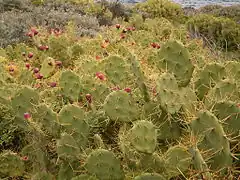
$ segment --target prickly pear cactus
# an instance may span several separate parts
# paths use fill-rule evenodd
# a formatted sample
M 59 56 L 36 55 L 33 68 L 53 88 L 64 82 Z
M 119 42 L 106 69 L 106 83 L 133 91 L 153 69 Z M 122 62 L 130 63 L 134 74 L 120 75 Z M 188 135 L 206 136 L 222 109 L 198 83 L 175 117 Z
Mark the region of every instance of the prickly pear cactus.
M 142 154 L 140 155 L 140 159 L 138 163 L 138 167 L 142 170 L 140 171 L 146 171 L 152 173 L 157 172 L 162 174 L 162 173 L 166 171 L 165 166 L 165 161 L 163 157 L 156 153 L 152 153 L 154 154 Z
M 36 107 L 37 113 L 34 113 L 33 116 L 34 121 L 37 122 L 39 127 L 45 130 L 46 134 L 48 134 L 54 137 L 59 137 L 60 135 L 60 126 L 58 122 L 57 121 L 57 113 L 55 112 L 46 105 L 44 104 L 40 104 L 40 105 Z
M 226 73 L 227 71 L 228 78 L 234 79 L 237 83 L 239 86 L 240 84 L 240 62 L 234 61 L 228 61 L 225 65 Z
M 192 77 L 192 72 L 193 74 L 194 67 L 190 59 L 190 56 L 188 51 L 183 45 L 178 42 L 174 40 L 170 40 L 163 45 L 158 53 L 157 57 L 157 61 L 156 63 L 158 68 L 161 70 L 172 73 L 174 74 L 178 83 L 179 87 L 184 87 L 188 85 Z
M 130 71 L 130 67 L 126 62 L 125 60 L 118 56 L 110 56 L 110 57 L 106 59 L 103 61 L 105 69 L 105 72 L 107 76 L 108 80 L 110 80 L 114 85 L 123 86 L 127 84 L 131 81 L 132 81 L 131 74 L 129 73 Z
M 157 145 L 157 133 L 156 128 L 152 123 L 148 121 L 142 120 L 143 121 L 139 121 L 135 122 L 133 127 L 130 131 L 129 138 L 131 139 L 131 143 L 136 150 L 143 153 L 148 153 L 150 154 L 154 152 Z
M 83 147 L 85 146 L 87 142 L 90 129 L 88 124 L 85 120 L 85 114 L 83 110 L 79 107 L 75 105 L 65 105 L 61 110 L 59 113 L 58 119 L 60 124 L 65 128 L 68 133 L 72 134 L 72 135 L 79 145 L 79 146 Z
M 133 179 L 136 180 L 166 180 L 168 179 L 163 176 L 159 174 L 155 173 L 145 173 L 143 174 L 138 176 Z
M 15 177 L 23 175 L 25 169 L 24 164 L 24 162 L 22 161 L 20 156 L 19 156 L 15 153 L 11 151 L 3 151 L 0 155 L 0 177 L 3 178 Z
M 34 174 L 32 178 L 32 180 L 53 180 L 54 179 L 52 174 L 50 174 L 46 172 L 39 172 L 35 174 Z
M 230 100 L 234 101 L 238 99 L 238 97 L 240 97 L 239 89 L 238 88 L 236 82 L 235 82 L 231 80 L 225 79 L 223 80 L 218 82 L 214 88 L 210 89 L 208 93 L 204 102 L 206 106 L 206 107 L 210 107 L 214 105 L 215 103 L 215 102 L 223 100 Z
M 235 102 L 229 101 L 220 101 L 215 104 L 213 108 L 213 112 L 220 121 L 222 124 L 223 128 L 226 133 L 230 135 L 234 138 L 235 137 L 239 137 L 240 133 L 240 107 Z M 238 139 L 240 138 L 236 138 Z
M 86 168 L 89 173 L 96 176 L 99 179 L 108 179 L 123 180 L 125 176 L 120 164 L 120 161 L 113 155 L 115 154 L 111 152 L 106 150 L 100 149 L 94 151 L 88 156 L 86 164 Z
M 179 111 L 182 105 L 181 104 L 181 97 L 179 88 L 176 80 L 173 74 L 165 73 L 161 75 L 157 81 L 157 90 L 160 102 L 161 107 L 166 111 L 171 114 L 173 114 Z
M 49 57 L 45 59 L 41 65 L 40 73 L 42 74 L 44 78 L 47 78 L 53 74 L 55 69 L 55 60 L 53 58 Z
M 230 149 L 230 145 L 227 137 L 224 131 L 222 126 L 220 124 L 218 119 L 211 112 L 202 110 L 199 114 L 197 118 L 191 122 L 191 126 L 193 133 L 193 134 L 197 139 L 198 142 L 197 147 L 202 151 L 208 151 L 208 157 L 211 157 L 211 161 L 206 163 L 210 164 L 211 169 L 220 169 L 225 168 L 232 165 L 232 159 Z
M 57 151 L 58 155 L 60 158 L 64 158 L 65 160 L 65 158 L 70 159 L 75 158 L 79 155 L 80 151 L 80 148 L 79 148 L 77 143 L 73 137 L 70 134 L 64 133 L 60 136 L 62 137 L 58 140 L 57 141 Z
M 164 154 L 165 164 L 166 173 L 168 177 L 169 178 L 174 177 L 179 175 L 183 172 L 187 171 L 190 166 L 192 162 L 192 159 L 190 154 L 186 148 L 185 147 L 177 146 L 173 146 Z
M 130 57 L 131 63 L 131 68 L 134 74 L 137 79 L 137 84 L 143 95 L 143 97 L 145 101 L 145 102 L 149 102 L 150 100 L 150 96 L 146 85 L 144 81 L 144 77 L 145 79 L 143 72 L 142 73 L 141 68 L 139 63 L 136 59 L 136 57 Z
M 134 121 L 138 116 L 138 111 L 136 105 L 133 101 L 132 97 L 126 92 L 121 90 L 122 91 L 115 91 L 109 94 L 106 98 L 103 106 L 104 110 L 109 117 L 113 120 L 123 122 L 127 122 Z
M 192 153 L 193 163 L 194 169 L 198 171 L 201 175 L 207 179 L 211 180 L 212 179 L 211 175 L 209 171 L 209 169 L 200 152 L 198 148 L 196 147 L 194 147 L 190 149 L 191 155 Z
M 199 71 L 197 76 L 195 77 L 198 77 L 196 81 L 195 80 L 195 85 L 196 93 L 199 99 L 202 100 L 207 93 L 208 93 L 209 89 L 215 86 L 217 82 L 221 80 L 226 76 L 226 72 L 224 66 L 220 65 L 222 64 L 214 63 L 210 63 L 212 64 L 207 64 L 203 69 Z
M 29 87 L 22 87 L 24 88 L 20 89 L 12 99 L 11 103 L 12 105 L 12 107 L 16 114 L 15 120 L 18 125 L 23 128 L 27 128 L 28 126 L 28 124 L 25 118 L 24 117 L 24 113 L 30 113 L 34 111 L 34 105 L 37 105 L 39 102 L 39 97 L 38 93 L 34 91 L 35 90 Z
M 191 88 L 187 87 L 181 89 L 181 97 L 182 101 L 181 99 L 183 109 L 185 113 L 189 116 L 193 116 L 197 114 L 196 108 L 198 101 L 198 99 L 195 93 Z
M 80 175 L 73 178 L 70 180 L 98 180 L 96 177 L 84 174 L 82 175 Z
M 75 102 L 78 101 L 79 95 L 81 88 L 80 79 L 78 75 L 71 71 L 63 71 L 60 78 L 60 86 L 62 90 L 64 96 Z

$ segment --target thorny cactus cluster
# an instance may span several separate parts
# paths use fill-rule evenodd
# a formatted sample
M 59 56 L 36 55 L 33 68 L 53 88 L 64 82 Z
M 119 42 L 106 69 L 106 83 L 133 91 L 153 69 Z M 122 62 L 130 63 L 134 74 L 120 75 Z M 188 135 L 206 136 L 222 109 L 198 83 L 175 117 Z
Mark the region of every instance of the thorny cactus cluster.
M 172 178 L 205 179 L 211 179 L 236 178 L 239 165 L 240 95 L 240 62 L 208 62 L 192 55 L 201 48 L 194 40 L 186 38 L 187 34 L 178 35 L 173 29 L 170 36 L 159 42 L 156 41 L 165 34 L 149 34 L 148 31 L 130 27 L 131 22 L 104 29 L 104 34 L 92 39 L 76 39 L 71 30 L 61 34 L 48 33 L 42 29 L 35 29 L 38 33 L 31 37 L 32 45 L 19 44 L 14 47 L 9 46 L 0 50 L 0 113 L 1 122 L 10 121 L 11 125 L 21 130 L 24 141 L 14 152 L 6 149 L 0 154 L 0 178 L 21 177 L 25 179 L 48 180 L 77 180 L 81 179 L 102 180 L 121 180 L 125 179 L 146 180 L 167 180 Z M 154 37 L 154 43 L 158 44 L 160 48 L 155 48 L 141 36 L 144 32 L 145 36 Z M 49 48 L 39 49 L 40 44 Z

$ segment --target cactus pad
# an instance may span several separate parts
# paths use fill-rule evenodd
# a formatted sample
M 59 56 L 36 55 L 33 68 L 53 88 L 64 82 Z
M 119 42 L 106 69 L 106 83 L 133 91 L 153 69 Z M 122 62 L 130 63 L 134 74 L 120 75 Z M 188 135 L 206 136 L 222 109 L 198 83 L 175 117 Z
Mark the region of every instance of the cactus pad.
M 176 146 L 174 146 L 169 149 L 168 150 L 164 155 L 165 162 L 166 162 L 165 166 L 166 172 L 169 178 L 172 177 L 180 175 L 181 173 L 187 171 L 190 166 L 192 162 L 191 161 L 191 156 L 188 152 L 184 147 Z
M 224 76 L 226 76 L 225 68 L 221 64 L 215 63 L 210 63 L 212 64 L 207 64 L 199 73 L 199 77 L 195 82 L 195 87 L 197 95 L 201 101 L 208 92 L 210 88 L 215 86 L 217 82 L 224 78 Z
M 59 113 L 59 123 L 66 129 L 68 133 L 72 134 L 77 142 L 78 142 L 80 146 L 85 146 L 87 142 L 89 133 L 89 126 L 87 122 L 85 120 L 85 115 L 83 110 L 77 106 L 75 105 L 65 105 L 61 110 Z
M 223 128 L 225 132 L 233 137 L 238 136 L 240 135 L 240 107 L 235 103 L 231 101 L 223 101 L 216 103 L 214 106 L 213 111 L 216 116 L 222 123 Z
M 72 136 L 66 133 L 64 133 L 60 136 L 62 137 L 58 140 L 57 141 L 57 152 L 59 157 L 67 158 L 71 158 L 75 157 L 76 158 L 80 152 L 80 150 L 77 143 Z
M 78 75 L 77 75 L 71 71 L 66 71 L 62 73 L 60 79 L 60 86 L 62 90 L 64 96 L 75 102 L 79 100 L 78 99 L 81 87 L 80 83 L 80 79 Z
M 45 59 L 41 65 L 40 73 L 42 74 L 44 78 L 49 78 L 47 77 L 51 76 L 55 69 L 55 60 L 53 58 L 49 57 Z
M 209 151 L 211 157 L 211 168 L 215 169 L 228 167 L 232 163 L 232 159 L 230 151 L 230 145 L 225 133 L 222 127 L 219 123 L 219 121 L 213 114 L 208 111 L 200 111 L 197 119 L 193 120 L 191 123 L 191 127 L 194 135 L 198 140 L 198 145 L 197 145 L 199 149 L 205 151 Z
M 130 77 L 130 68 L 126 62 L 121 57 L 117 56 L 110 56 L 109 58 L 103 61 L 103 62 L 105 66 L 105 72 L 107 76 L 107 77 L 114 85 L 118 85 L 120 86 L 125 85 L 131 80 Z
M 34 111 L 34 105 L 37 105 L 39 101 L 39 96 L 37 92 L 36 92 L 32 89 L 28 87 L 22 87 L 24 88 L 20 89 L 12 99 L 12 105 L 13 109 L 16 113 L 16 117 L 15 120 L 18 125 L 23 128 L 24 128 L 28 127 L 27 122 L 24 118 L 24 113 L 30 113 Z
M 225 100 L 233 100 L 233 101 L 237 100 L 240 95 L 237 85 L 234 81 L 226 79 L 217 83 L 215 87 L 209 90 L 209 91 L 204 102 L 207 107 L 211 107 L 213 105 L 218 101 Z
M 131 143 L 137 151 L 144 153 L 152 153 L 154 152 L 157 145 L 157 132 L 154 125 L 151 122 L 143 120 L 141 121 L 136 121 L 133 127 L 130 131 L 129 138 L 131 139 Z
M 173 73 L 175 76 L 179 86 L 183 87 L 187 86 L 191 79 L 194 68 L 193 64 L 190 60 L 190 56 L 188 51 L 183 45 L 176 41 L 170 40 L 172 41 L 169 41 L 163 45 L 158 53 L 157 60 L 157 65 L 160 70 L 164 70 L 168 72 Z
M 160 101 L 160 104 L 162 108 L 166 111 L 171 114 L 173 114 L 179 111 L 181 107 L 181 101 L 180 90 L 179 90 L 177 82 L 175 78 L 172 74 L 167 73 L 163 73 L 159 78 L 157 82 L 157 90 Z
M 124 174 L 122 169 L 121 168 L 120 161 L 116 158 L 112 152 L 106 150 L 100 149 L 92 152 L 87 159 L 86 166 L 87 169 L 90 174 L 94 175 L 99 179 L 106 179 L 123 180 L 124 178 Z
M 166 178 L 159 174 L 155 173 L 147 173 L 140 175 L 134 178 L 134 180 L 168 180 Z
M 135 120 L 137 118 L 138 114 L 137 108 L 133 101 L 131 97 L 127 92 L 123 91 L 115 91 L 111 93 L 106 97 L 103 107 L 106 113 L 110 118 L 111 119 L 116 121 L 127 122 Z
M 21 159 L 17 154 L 10 151 L 3 151 L 0 155 L 0 177 L 4 178 L 4 177 L 8 178 L 11 177 L 22 176 L 25 170 L 24 163 Z

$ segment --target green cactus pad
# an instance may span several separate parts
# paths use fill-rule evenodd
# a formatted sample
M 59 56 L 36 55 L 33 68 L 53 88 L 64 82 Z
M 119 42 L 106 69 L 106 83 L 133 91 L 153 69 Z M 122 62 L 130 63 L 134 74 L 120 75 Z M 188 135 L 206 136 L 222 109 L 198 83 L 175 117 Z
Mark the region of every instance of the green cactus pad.
M 106 150 L 100 149 L 92 152 L 87 159 L 86 166 L 87 171 L 91 174 L 96 176 L 98 179 L 102 179 L 102 180 L 106 179 L 123 180 L 125 175 L 124 174 L 123 170 L 121 168 L 120 161 L 116 158 L 112 152 Z
M 162 173 L 165 171 L 165 166 L 164 168 L 165 163 L 164 158 L 157 154 L 158 153 L 155 153 L 151 154 L 141 154 L 140 156 L 140 160 L 138 165 L 141 170 L 144 171 L 151 172 L 151 173 L 155 172 Z
M 155 127 L 151 122 L 143 120 L 135 122 L 133 127 L 130 131 L 129 138 L 131 139 L 131 143 L 136 150 L 143 153 L 150 153 L 150 154 L 154 152 L 157 145 L 157 132 Z
M 161 124 L 157 126 L 158 128 L 158 139 L 161 140 L 175 140 L 180 138 L 181 134 L 181 128 L 179 122 L 177 122 L 165 119 L 166 120 L 161 123 Z
M 208 93 L 204 102 L 207 107 L 210 107 L 214 105 L 217 101 L 226 100 L 232 100 L 234 101 L 238 99 L 239 96 L 240 98 L 240 93 L 238 89 L 237 85 L 234 81 L 226 79 L 217 83 L 216 86 L 212 89 L 210 89 Z
M 36 80 L 33 76 L 32 72 L 29 70 L 24 69 L 24 71 L 23 69 L 18 77 L 18 82 L 24 85 L 31 85 L 36 82 Z
M 85 146 L 87 142 L 90 129 L 88 124 L 85 120 L 85 114 L 83 110 L 79 107 L 75 105 L 65 105 L 61 110 L 59 113 L 59 122 L 67 131 L 67 132 L 72 134 L 77 142 L 78 142 L 80 146 Z
M 49 57 L 45 59 L 41 65 L 40 73 L 42 74 L 44 78 L 49 78 L 47 77 L 51 76 L 55 69 L 55 60 L 53 58 Z
M 165 177 L 159 174 L 155 173 L 147 173 L 140 175 L 134 178 L 134 180 L 167 180 Z
M 222 126 L 220 125 L 219 121 L 211 112 L 201 110 L 198 115 L 198 118 L 192 121 L 191 124 L 191 129 L 192 127 L 193 134 L 197 139 L 199 143 L 197 144 L 198 148 L 202 151 L 208 151 L 210 157 L 212 157 L 210 163 L 212 169 L 217 169 L 224 168 L 232 165 L 232 159 L 230 149 L 230 145 Z
M 198 78 L 195 82 L 195 84 L 196 94 L 201 101 L 208 92 L 210 88 L 215 86 L 217 82 L 224 78 L 226 76 L 226 72 L 224 66 L 220 65 L 222 64 L 214 63 L 210 63 L 212 64 L 208 64 L 203 68 L 205 69 L 200 70 Z
M 232 78 L 233 79 L 240 85 L 240 62 L 234 61 L 229 61 L 225 64 L 225 68 L 227 73 L 228 78 Z
M 96 177 L 84 174 L 82 175 L 80 175 L 73 178 L 70 180 L 98 180 Z
M 83 92 L 85 93 L 83 94 L 85 97 L 85 94 L 90 94 L 92 95 L 92 99 L 93 103 L 102 104 L 107 96 L 110 92 L 110 89 L 108 85 L 104 83 L 97 81 L 93 78 L 88 76 L 84 76 L 86 77 L 82 78 Z M 84 97 L 83 97 L 84 99 L 86 98 Z
M 24 118 L 24 113 L 29 113 L 33 112 L 35 108 L 36 107 L 33 107 L 39 103 L 39 97 L 38 93 L 31 88 L 29 87 L 24 87 L 18 91 L 12 99 L 11 103 L 14 111 L 15 111 L 16 114 L 15 121 L 20 127 L 24 128 L 24 129 L 28 127 L 27 121 Z
M 157 60 L 157 65 L 160 70 L 164 70 L 166 71 L 174 74 L 178 83 L 179 87 L 184 87 L 188 85 L 192 77 L 192 72 L 193 74 L 194 67 L 191 61 L 190 60 L 190 56 L 188 51 L 183 45 L 176 41 L 174 40 L 170 40 L 172 41 L 169 41 L 163 45 L 158 53 Z
M 157 88 L 158 96 L 160 100 L 160 104 L 162 108 L 166 111 L 171 114 L 174 114 L 179 111 L 182 105 L 181 106 L 181 101 L 180 90 L 179 90 L 177 82 L 173 74 L 165 73 L 161 75 L 157 81 Z
M 111 56 L 107 59 L 103 60 L 105 72 L 107 76 L 107 79 L 111 81 L 114 85 L 123 86 L 129 83 L 129 80 L 130 82 L 132 78 L 130 78 L 131 76 L 130 71 L 130 67 L 121 57 L 117 56 Z
M 40 104 L 37 108 L 36 106 L 37 113 L 33 114 L 33 118 L 35 122 L 37 122 L 40 127 L 41 128 L 46 130 L 48 134 L 49 134 L 54 137 L 59 137 L 60 133 L 60 127 L 58 122 L 57 121 L 57 113 L 54 112 L 54 111 L 44 104 Z
M 60 81 L 60 86 L 62 90 L 64 96 L 65 96 L 71 100 L 76 102 L 78 99 L 81 87 L 80 80 L 79 76 L 74 73 L 71 71 L 65 71 L 61 74 Z
M 53 180 L 54 179 L 53 175 L 50 174 L 46 172 L 39 172 L 35 174 L 34 174 L 31 180 Z
M 5 177 L 6 178 L 20 176 L 24 175 L 23 174 L 25 169 L 24 164 L 24 163 L 21 159 L 17 154 L 12 152 L 13 151 L 3 151 L 0 155 L 0 177 L 3 178 Z
M 66 133 L 64 133 L 61 135 L 61 139 L 57 140 L 57 152 L 59 157 L 68 158 L 77 157 L 79 155 L 80 151 L 80 150 L 77 143 L 71 135 Z
M 214 105 L 213 111 L 216 116 L 222 123 L 223 128 L 226 133 L 232 137 L 236 137 L 240 135 L 240 107 L 235 103 L 231 101 L 220 101 Z
M 179 146 L 173 146 L 164 154 L 164 158 L 166 163 L 165 165 L 166 173 L 167 174 L 169 178 L 177 176 L 186 171 L 190 166 L 192 162 L 192 159 L 190 154 L 186 148 Z
M 136 119 L 138 115 L 136 104 L 134 104 L 133 100 L 129 94 L 127 92 L 123 91 L 115 91 L 111 93 L 110 93 L 106 98 L 103 106 L 104 110 L 109 117 L 113 120 L 123 122 L 128 122 L 132 121 Z
M 181 99 L 183 109 L 186 114 L 190 116 L 194 116 L 198 113 L 196 111 L 196 107 L 198 100 L 198 99 L 195 93 L 191 88 L 187 87 L 186 88 L 182 88 L 181 91 L 181 97 L 182 101 Z
M 150 98 L 148 90 L 146 85 L 144 81 L 145 79 L 143 72 L 141 69 L 139 61 L 136 60 L 136 57 L 130 57 L 131 61 L 131 68 L 134 74 L 137 79 L 137 84 L 144 98 L 145 103 L 150 101 Z
M 198 148 L 191 148 L 190 151 L 192 155 L 193 159 L 193 165 L 195 170 L 196 170 L 209 180 L 213 179 L 212 178 L 211 175 L 209 171 L 209 169 L 200 152 Z

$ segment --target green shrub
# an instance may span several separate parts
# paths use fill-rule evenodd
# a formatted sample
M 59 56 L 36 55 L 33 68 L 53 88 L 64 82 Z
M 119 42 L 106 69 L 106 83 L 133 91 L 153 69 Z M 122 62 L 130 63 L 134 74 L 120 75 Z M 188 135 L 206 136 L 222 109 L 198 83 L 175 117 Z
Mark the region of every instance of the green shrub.
M 200 14 L 191 18 L 187 23 L 187 27 L 190 32 L 196 35 L 196 34 L 202 36 L 208 40 L 209 42 L 213 43 L 219 47 L 222 48 L 232 51 L 233 50 L 237 50 L 239 49 L 240 41 L 240 25 L 238 24 L 234 21 L 228 18 L 220 17 L 215 17 L 211 15 L 204 14 Z
M 224 7 L 219 5 L 208 5 L 206 6 L 205 6 L 199 9 L 200 13 L 204 13 L 213 15 L 217 17 L 227 17 L 232 19 L 237 22 L 239 22 L 240 20 L 240 5 L 236 5 L 228 6 Z
M 151 18 L 158 17 L 163 17 L 169 20 L 177 21 L 181 21 L 184 17 L 184 13 L 180 5 L 179 5 L 168 0 L 148 0 L 144 2 L 137 4 L 135 8 L 145 13 L 149 14 Z

